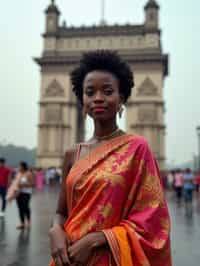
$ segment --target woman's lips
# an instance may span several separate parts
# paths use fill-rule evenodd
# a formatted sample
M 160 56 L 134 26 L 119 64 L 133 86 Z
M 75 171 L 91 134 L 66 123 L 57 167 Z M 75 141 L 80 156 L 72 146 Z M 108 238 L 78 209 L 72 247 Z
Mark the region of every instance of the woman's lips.
M 93 112 L 100 113 L 101 113 L 105 111 L 106 109 L 101 107 L 98 107 L 93 109 L 95 111 Z

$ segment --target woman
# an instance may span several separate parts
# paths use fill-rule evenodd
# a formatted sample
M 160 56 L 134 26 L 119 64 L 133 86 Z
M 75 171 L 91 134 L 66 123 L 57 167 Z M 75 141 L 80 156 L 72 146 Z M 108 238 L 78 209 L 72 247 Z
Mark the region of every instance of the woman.
M 177 202 L 180 203 L 181 201 L 182 196 L 183 182 L 183 174 L 181 170 L 182 169 L 177 169 L 174 176 L 174 185 L 176 193 Z
M 23 229 L 26 227 L 30 227 L 31 223 L 31 218 L 30 201 L 32 193 L 33 181 L 33 176 L 31 172 L 30 170 L 29 172 L 28 166 L 26 162 L 20 162 L 19 167 L 19 171 L 16 177 L 16 180 L 18 180 L 18 183 L 19 193 L 16 199 L 17 204 L 19 212 L 20 222 L 21 222 L 17 227 L 17 229 Z
M 193 198 L 194 182 L 194 177 L 193 173 L 192 173 L 190 168 L 187 168 L 185 171 L 184 175 L 183 176 L 184 185 L 183 183 L 184 193 L 184 198 L 186 203 L 192 203 Z
M 200 182 L 200 172 L 199 170 L 196 174 L 195 178 L 195 182 L 196 192 L 198 193 L 199 192 Z
M 79 266 L 77 265 L 112 266 L 118 265 L 125 266 L 140 265 L 171 266 L 169 233 L 170 227 L 169 216 L 160 179 L 159 171 L 155 160 L 145 139 L 139 136 L 128 134 L 119 129 L 116 122 L 117 113 L 122 113 L 122 105 L 126 103 L 133 86 L 133 77 L 130 68 L 114 51 L 94 51 L 84 55 L 78 68 L 73 71 L 71 75 L 73 90 L 83 107 L 84 113 L 89 115 L 94 120 L 94 133 L 92 138 L 88 141 L 77 145 L 66 152 L 63 170 L 63 181 L 59 198 L 57 212 L 52 227 L 49 232 L 52 258 L 51 265 L 61 266 L 66 265 Z
M 36 171 L 35 175 L 36 181 L 36 186 L 39 191 L 42 191 L 43 190 L 44 182 L 44 171 L 40 168 L 39 167 Z

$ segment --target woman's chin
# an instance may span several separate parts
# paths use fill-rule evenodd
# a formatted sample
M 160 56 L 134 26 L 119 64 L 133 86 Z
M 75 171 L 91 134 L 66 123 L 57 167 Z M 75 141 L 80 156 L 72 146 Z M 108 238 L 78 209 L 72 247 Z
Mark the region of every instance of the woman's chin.
M 92 118 L 94 121 L 107 121 L 112 120 L 110 118 L 104 115 L 97 114 L 99 115 L 93 115 Z
M 102 112 L 103 113 L 97 113 L 93 114 L 95 113 L 89 115 L 90 117 L 91 118 L 96 121 L 97 120 L 101 120 L 105 121 L 111 119 L 107 116 L 109 115 L 106 115 L 106 114 Z

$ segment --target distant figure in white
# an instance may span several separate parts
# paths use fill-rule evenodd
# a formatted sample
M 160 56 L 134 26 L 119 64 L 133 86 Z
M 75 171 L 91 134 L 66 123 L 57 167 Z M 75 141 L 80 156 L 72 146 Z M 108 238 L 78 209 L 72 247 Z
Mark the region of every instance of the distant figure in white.
M 19 166 L 19 170 L 9 189 L 8 190 L 7 196 L 7 200 L 10 201 L 16 198 L 17 205 L 19 212 L 20 223 L 17 227 L 17 229 L 23 229 L 26 227 L 30 227 L 31 223 L 31 215 L 30 202 L 34 183 L 32 174 L 28 167 L 27 163 L 25 162 L 20 162 Z

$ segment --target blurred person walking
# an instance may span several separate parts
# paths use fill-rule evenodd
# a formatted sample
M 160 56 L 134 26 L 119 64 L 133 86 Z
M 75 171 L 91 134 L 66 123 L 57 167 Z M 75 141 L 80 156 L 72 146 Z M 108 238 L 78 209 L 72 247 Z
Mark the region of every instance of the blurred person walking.
M 199 192 L 200 182 L 200 169 L 196 174 L 195 178 L 195 182 L 196 192 L 198 193 Z
M 56 178 L 55 178 L 57 183 L 61 183 L 62 181 L 62 168 L 58 167 L 56 169 Z
M 182 169 L 178 169 L 175 173 L 174 178 L 174 185 L 176 193 L 177 202 L 180 203 L 181 201 L 182 196 L 183 184 L 183 174 L 181 170 Z
M 46 184 L 51 185 L 53 185 L 55 182 L 56 175 L 56 171 L 55 167 L 50 167 L 46 170 L 46 174 L 45 176 L 46 180 Z
M 167 175 L 167 181 L 169 190 L 173 190 L 172 189 L 174 186 L 174 171 L 169 171 Z
M 192 173 L 190 168 L 187 168 L 185 171 L 185 173 L 183 175 L 184 186 L 183 184 L 184 192 L 184 198 L 186 203 L 192 203 L 193 198 L 194 182 L 194 177 L 193 173 Z
M 162 181 L 164 189 L 168 189 L 168 183 L 167 176 L 167 172 L 166 171 L 162 171 L 161 174 Z
M 4 158 L 0 158 L 0 196 L 2 200 L 2 206 L 1 208 L 0 217 L 4 217 L 5 213 L 6 205 L 6 195 L 8 186 L 11 173 L 11 170 L 4 164 L 6 164 L 6 160 Z
M 34 182 L 33 181 L 33 176 L 31 172 L 28 167 L 27 163 L 25 162 L 20 162 L 19 167 L 19 171 L 16 177 L 19 181 L 18 183 L 19 187 L 19 193 L 16 199 L 17 205 L 19 212 L 20 222 L 21 222 L 17 227 L 17 229 L 23 229 L 27 226 L 28 228 L 31 224 L 31 216 L 30 203 L 33 187 Z
M 43 172 L 42 168 L 38 168 L 35 173 L 36 184 L 36 188 L 41 191 L 42 189 L 43 191 L 44 181 L 44 170 Z

